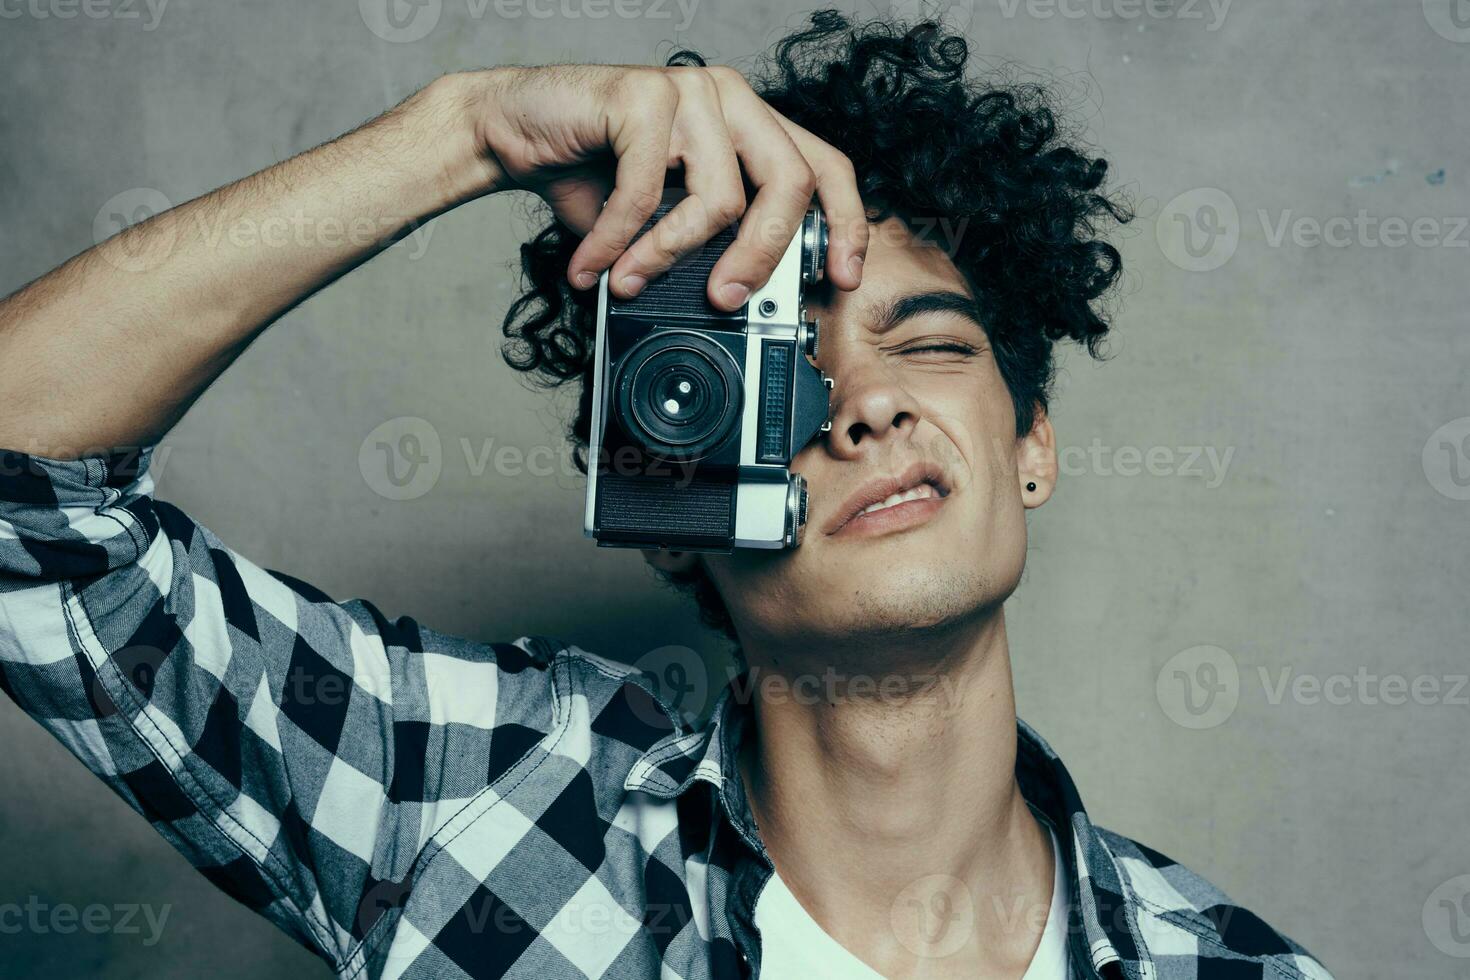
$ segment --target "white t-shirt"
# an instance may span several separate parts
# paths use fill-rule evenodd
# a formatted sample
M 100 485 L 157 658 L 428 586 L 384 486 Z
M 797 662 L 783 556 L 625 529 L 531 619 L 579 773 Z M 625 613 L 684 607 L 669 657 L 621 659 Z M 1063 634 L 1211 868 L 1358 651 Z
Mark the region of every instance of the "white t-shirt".
M 824 931 L 802 906 L 779 876 L 773 873 L 760 895 L 755 910 L 755 923 L 761 935 L 761 980 L 809 980 L 815 976 L 835 980 L 885 980 L 882 976 L 855 956 Z M 1067 888 L 1063 875 L 1063 864 L 1056 836 L 1051 834 L 1056 868 L 1051 903 L 1041 939 L 1022 980 L 1067 980 L 1071 977 L 1066 942 L 1067 919 L 1066 902 Z

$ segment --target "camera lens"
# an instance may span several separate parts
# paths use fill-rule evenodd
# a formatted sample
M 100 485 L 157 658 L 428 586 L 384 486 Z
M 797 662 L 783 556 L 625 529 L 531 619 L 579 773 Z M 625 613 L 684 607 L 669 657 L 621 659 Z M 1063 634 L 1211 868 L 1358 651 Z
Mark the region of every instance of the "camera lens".
M 733 430 L 738 421 L 741 396 L 738 368 L 727 351 L 706 337 L 689 331 L 657 331 L 638 343 L 620 362 L 616 383 L 618 419 L 630 437 L 654 455 L 688 460 L 699 458 L 718 446 Z
M 663 370 L 651 387 L 651 407 L 661 420 L 674 425 L 686 424 L 699 416 L 701 408 L 708 402 L 709 390 L 702 377 L 681 365 Z

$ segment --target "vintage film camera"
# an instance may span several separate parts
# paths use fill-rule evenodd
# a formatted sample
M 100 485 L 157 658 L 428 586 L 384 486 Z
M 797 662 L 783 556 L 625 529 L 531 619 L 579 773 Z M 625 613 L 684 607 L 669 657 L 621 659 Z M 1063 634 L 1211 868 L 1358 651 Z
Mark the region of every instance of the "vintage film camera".
M 830 428 L 828 398 L 831 382 L 810 361 L 817 355 L 818 323 L 806 315 L 802 291 L 822 279 L 827 245 L 826 225 L 819 209 L 810 210 L 767 283 L 737 312 L 718 311 L 705 299 L 709 272 L 734 238 L 735 228 L 722 232 L 627 301 L 610 296 L 606 271 L 600 278 L 584 531 L 601 546 L 723 552 L 736 548 L 782 549 L 799 546 L 806 520 L 807 492 L 803 477 L 788 470 L 791 458 L 817 434 Z M 642 231 L 646 231 L 676 205 L 683 192 L 670 192 Z

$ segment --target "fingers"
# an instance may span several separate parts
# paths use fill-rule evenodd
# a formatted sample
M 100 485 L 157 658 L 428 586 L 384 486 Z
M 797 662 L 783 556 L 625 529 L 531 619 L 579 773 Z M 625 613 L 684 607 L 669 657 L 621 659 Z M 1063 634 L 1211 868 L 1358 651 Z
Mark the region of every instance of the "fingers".
M 594 283 L 598 274 L 614 263 L 661 201 L 672 129 L 678 104 L 677 92 L 666 76 L 656 71 L 632 71 L 621 77 L 609 97 L 608 144 L 617 158 L 614 190 L 588 233 L 574 253 L 568 265 L 568 278 L 573 284 L 586 288 Z
M 827 277 L 840 289 L 851 290 L 859 287 L 869 236 L 869 226 L 852 164 L 847 155 L 774 111 L 770 113 L 787 133 L 812 168 L 816 179 L 816 192 L 828 226 L 829 241 L 826 262 Z
M 729 130 L 744 168 L 757 192 L 740 224 L 736 239 L 712 269 L 708 290 L 711 302 L 724 309 L 737 308 L 753 290 L 765 284 L 802 223 L 816 186 L 815 175 L 796 146 L 760 100 L 747 88 L 734 86 L 725 98 Z
M 682 165 L 686 196 L 617 260 L 610 274 L 611 284 L 620 295 L 633 295 L 648 280 L 665 271 L 678 260 L 735 222 L 745 209 L 745 197 L 736 152 L 725 125 L 716 87 L 704 70 L 683 68 L 672 73 L 681 97 L 670 144 L 670 163 Z
M 827 268 L 834 285 L 846 290 L 859 286 L 868 230 L 851 163 L 839 151 L 796 126 L 787 124 L 752 91 L 741 75 L 731 69 L 710 69 L 717 78 L 731 136 L 742 164 L 758 191 L 741 222 L 737 240 L 711 271 L 709 293 L 711 302 L 727 310 L 740 304 L 730 300 L 764 284 L 800 226 L 816 192 L 824 207 L 837 209 L 827 215 L 830 227 Z
M 590 233 L 602 211 L 604 202 L 612 191 L 612 178 L 598 178 L 594 176 L 551 182 L 539 193 L 550 204 L 555 215 L 579 236 L 584 237 Z
M 859 286 L 869 230 L 852 166 L 844 154 L 769 108 L 733 68 L 678 68 L 665 70 L 633 69 L 618 78 L 606 95 L 607 144 L 616 156 L 615 184 L 605 206 L 593 214 L 589 185 L 565 187 L 553 206 L 577 231 L 591 225 L 568 265 L 568 278 L 576 287 L 589 288 L 604 269 L 610 269 L 610 289 L 622 298 L 636 295 L 648 281 L 739 219 L 739 233 L 712 270 L 707 288 L 710 302 L 719 309 L 737 310 L 754 290 L 764 285 L 798 231 L 815 193 L 830 227 L 826 274 L 835 287 L 850 290 Z M 666 170 L 682 166 L 688 196 L 634 243 L 633 239 L 661 202 Z M 747 208 L 742 169 L 757 193 Z

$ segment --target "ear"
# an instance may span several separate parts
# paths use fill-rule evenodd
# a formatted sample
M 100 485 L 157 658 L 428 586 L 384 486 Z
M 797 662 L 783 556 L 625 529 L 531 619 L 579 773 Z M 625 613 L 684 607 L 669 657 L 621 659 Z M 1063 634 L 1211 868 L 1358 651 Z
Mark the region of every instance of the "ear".
M 1059 472 L 1054 430 L 1044 409 L 1038 405 L 1035 410 L 1033 425 L 1029 433 L 1016 440 L 1016 458 L 1019 488 L 1023 505 L 1028 509 L 1039 507 L 1047 501 L 1055 488 Z M 1035 490 L 1028 489 L 1028 484 L 1034 484 Z
M 656 550 L 646 549 L 641 552 L 645 560 L 649 565 L 663 572 L 679 574 L 692 572 L 698 563 L 698 556 L 695 552 L 677 551 L 661 549 Z

